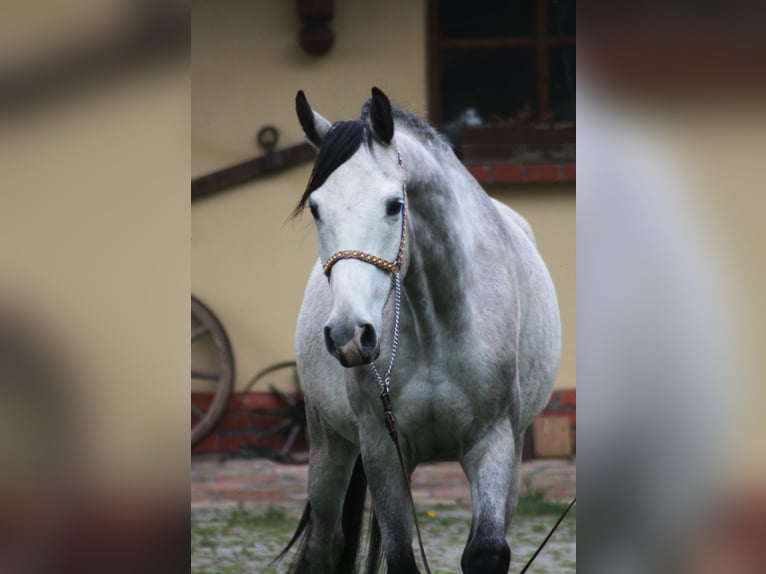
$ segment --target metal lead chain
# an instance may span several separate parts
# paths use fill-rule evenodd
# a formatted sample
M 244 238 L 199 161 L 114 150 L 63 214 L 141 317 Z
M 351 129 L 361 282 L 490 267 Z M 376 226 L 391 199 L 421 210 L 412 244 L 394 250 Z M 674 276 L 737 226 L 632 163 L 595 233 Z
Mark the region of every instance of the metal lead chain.
M 398 349 L 401 297 L 401 282 L 399 272 L 393 274 L 395 300 L 394 315 L 394 326 L 391 353 L 389 363 L 386 372 L 382 378 L 373 360 L 369 364 L 370 368 L 374 375 L 381 391 L 381 395 L 387 395 L 390 388 L 391 375 L 397 354 Z

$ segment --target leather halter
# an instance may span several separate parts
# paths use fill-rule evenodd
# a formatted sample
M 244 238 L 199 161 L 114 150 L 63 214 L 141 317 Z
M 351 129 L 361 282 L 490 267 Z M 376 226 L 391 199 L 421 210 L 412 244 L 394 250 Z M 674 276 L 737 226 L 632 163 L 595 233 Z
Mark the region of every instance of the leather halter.
M 324 263 L 323 270 L 324 274 L 329 278 L 332 267 L 339 261 L 345 259 L 356 259 L 373 265 L 389 273 L 394 274 L 398 273 L 401 268 L 402 263 L 406 246 L 407 224 L 407 214 L 406 209 L 407 197 L 406 193 L 407 189 L 405 172 L 400 152 L 397 147 L 397 161 L 401 172 L 402 184 L 402 197 L 403 201 L 402 214 L 402 222 L 399 249 L 395 260 L 391 261 L 357 250 L 345 250 L 339 251 L 334 254 Z

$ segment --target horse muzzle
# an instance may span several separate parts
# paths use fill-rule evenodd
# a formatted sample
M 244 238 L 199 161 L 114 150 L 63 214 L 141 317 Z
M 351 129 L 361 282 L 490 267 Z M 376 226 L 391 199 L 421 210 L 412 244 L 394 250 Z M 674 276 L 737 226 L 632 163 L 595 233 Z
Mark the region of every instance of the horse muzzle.
M 380 351 L 375 328 L 370 324 L 357 325 L 345 327 L 328 323 L 324 329 L 325 344 L 329 353 L 339 361 L 343 367 L 353 367 L 367 364 L 377 359 Z

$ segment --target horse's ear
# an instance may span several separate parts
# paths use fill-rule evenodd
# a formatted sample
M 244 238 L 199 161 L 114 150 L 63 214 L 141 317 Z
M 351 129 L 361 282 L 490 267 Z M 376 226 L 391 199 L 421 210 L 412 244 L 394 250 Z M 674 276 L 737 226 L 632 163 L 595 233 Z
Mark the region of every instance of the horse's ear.
M 307 138 L 314 146 L 319 147 L 332 126 L 330 122 L 312 109 L 307 100 L 303 91 L 299 90 L 297 93 L 295 102 L 297 115 L 302 128 Z
M 394 132 L 393 116 L 390 102 L 387 96 L 377 87 L 372 87 L 372 98 L 369 115 L 371 125 L 373 132 L 378 139 L 387 145 L 391 143 Z

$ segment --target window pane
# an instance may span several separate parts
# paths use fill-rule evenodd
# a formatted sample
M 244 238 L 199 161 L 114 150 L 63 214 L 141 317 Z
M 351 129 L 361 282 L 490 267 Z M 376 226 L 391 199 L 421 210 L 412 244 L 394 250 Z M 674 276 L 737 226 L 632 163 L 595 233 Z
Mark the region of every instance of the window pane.
M 554 36 L 573 36 L 576 34 L 575 15 L 575 0 L 546 0 L 548 3 L 548 33 Z
M 450 122 L 470 108 L 475 108 L 483 123 L 504 121 L 529 106 L 533 119 L 537 114 L 537 78 L 536 53 L 534 48 L 512 48 L 510 49 L 482 49 L 453 51 L 449 50 L 442 53 L 441 66 L 441 95 L 443 124 Z
M 575 117 L 575 45 L 550 48 L 550 109 L 555 121 L 574 121 Z
M 535 35 L 535 23 L 536 15 L 535 0 L 472 0 L 468 2 L 464 0 L 439 0 L 438 5 L 440 28 L 440 37 L 445 38 L 478 38 L 520 36 L 526 37 Z

